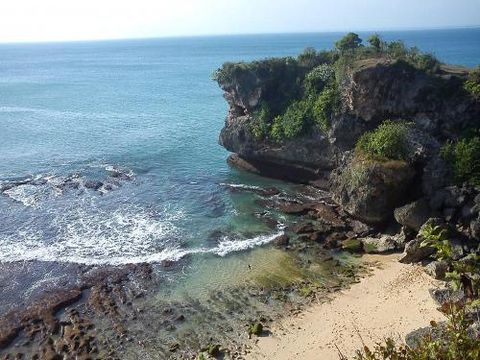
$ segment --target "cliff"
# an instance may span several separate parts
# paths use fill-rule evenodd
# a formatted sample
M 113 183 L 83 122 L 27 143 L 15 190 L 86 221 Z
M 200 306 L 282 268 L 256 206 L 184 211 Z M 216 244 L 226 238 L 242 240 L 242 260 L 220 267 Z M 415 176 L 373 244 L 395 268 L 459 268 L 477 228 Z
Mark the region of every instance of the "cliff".
M 440 154 L 442 147 L 449 141 L 455 141 L 471 130 L 480 128 L 480 100 L 467 90 L 466 83 L 471 76 L 471 70 L 457 66 L 447 66 L 415 50 L 404 50 L 403 55 L 373 52 L 372 48 L 360 48 L 357 53 L 351 53 L 347 56 L 334 51 L 317 53 L 311 51 L 296 58 L 280 58 L 248 63 L 226 64 L 214 74 L 229 105 L 229 111 L 219 139 L 220 144 L 233 153 L 230 162 L 245 169 L 269 176 L 285 178 L 291 181 L 320 184 L 331 189 L 335 200 L 352 215 L 366 222 L 377 223 L 393 218 L 393 209 L 424 197 L 431 197 L 442 188 L 454 184 L 452 172 Z M 396 162 L 363 158 L 354 151 L 361 137 L 382 125 L 387 119 L 393 124 L 410 124 L 405 134 L 406 154 Z
M 383 59 L 369 59 L 356 62 L 341 85 L 341 111 L 331 117 L 331 127 L 325 134 L 317 129 L 280 142 L 255 137 L 252 131 L 255 115 L 259 111 L 263 102 L 282 95 L 279 89 L 286 89 L 292 93 L 297 94 L 298 81 L 308 70 L 284 61 L 283 66 L 273 66 L 267 71 L 264 67 L 268 67 L 269 61 L 255 63 L 251 66 L 238 67 L 229 78 L 218 79 L 229 106 L 229 112 L 220 136 L 220 144 L 230 151 L 237 154 L 244 159 L 259 162 L 268 162 L 289 167 L 306 169 L 315 174 L 322 170 L 331 170 L 337 166 L 343 152 L 352 149 L 356 141 L 365 131 L 373 129 L 386 119 L 410 121 L 415 123 L 419 129 L 431 135 L 444 139 L 458 137 L 462 131 L 471 127 L 478 121 L 480 113 L 480 104 L 467 95 L 463 89 L 462 84 L 468 71 L 465 69 L 444 67 L 438 74 L 430 74 L 398 61 Z M 287 72 L 299 72 L 298 77 L 284 77 Z

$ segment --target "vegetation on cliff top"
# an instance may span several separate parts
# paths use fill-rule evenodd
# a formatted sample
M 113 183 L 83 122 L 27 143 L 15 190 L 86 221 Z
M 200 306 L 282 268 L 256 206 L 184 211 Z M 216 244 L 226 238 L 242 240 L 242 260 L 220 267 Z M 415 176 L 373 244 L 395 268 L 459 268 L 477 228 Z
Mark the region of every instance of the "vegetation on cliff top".
M 308 48 L 296 58 L 292 57 L 275 58 L 247 63 L 226 63 L 213 74 L 213 79 L 225 86 L 237 83 L 236 91 L 242 91 L 248 94 L 257 86 L 257 80 L 261 78 L 266 87 L 262 93 L 262 98 L 259 104 L 250 110 L 254 118 L 251 124 L 251 131 L 256 138 L 279 142 L 317 130 L 325 134 L 329 130 L 333 117 L 341 111 L 341 98 L 340 87 L 356 60 L 371 58 L 383 58 L 399 61 L 424 71 L 431 72 L 437 71 L 440 63 L 433 55 L 422 53 L 415 47 L 408 47 L 401 41 L 385 42 L 377 33 L 368 37 L 368 44 L 364 45 L 362 40 L 356 33 L 349 33 L 335 44 L 335 50 L 317 52 L 314 48 Z

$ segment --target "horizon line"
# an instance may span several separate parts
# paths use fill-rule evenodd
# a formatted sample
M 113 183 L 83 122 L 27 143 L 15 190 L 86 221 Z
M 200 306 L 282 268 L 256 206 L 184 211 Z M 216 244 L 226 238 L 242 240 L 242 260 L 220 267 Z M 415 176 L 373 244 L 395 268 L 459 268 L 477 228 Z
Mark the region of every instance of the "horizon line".
M 480 24 L 474 25 L 467 25 L 436 27 L 416 27 L 380 28 L 349 29 L 339 30 L 324 30 L 298 31 L 282 32 L 284 31 L 234 33 L 194 34 L 155 36 L 135 36 L 129 37 L 107 38 L 79 39 L 67 40 L 68 39 L 54 40 L 28 40 L 0 41 L 0 45 L 42 44 L 80 43 L 85 42 L 103 42 L 133 40 L 131 41 L 140 40 L 171 39 L 194 38 L 247 36 L 272 35 L 288 35 L 293 34 L 297 35 L 306 34 L 338 33 L 359 32 L 383 32 L 406 31 L 426 31 L 473 29 L 480 28 Z

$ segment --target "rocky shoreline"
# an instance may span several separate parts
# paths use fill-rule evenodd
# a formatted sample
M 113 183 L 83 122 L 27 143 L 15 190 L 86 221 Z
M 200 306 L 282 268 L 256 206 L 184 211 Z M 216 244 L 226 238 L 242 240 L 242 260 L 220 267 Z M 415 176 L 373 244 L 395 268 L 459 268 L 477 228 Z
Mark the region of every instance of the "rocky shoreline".
M 227 63 L 214 74 L 229 106 L 229 111 L 218 142 L 233 154 L 229 160 L 232 165 L 259 174 L 318 186 L 331 194 L 332 203 L 318 202 L 285 205 L 283 211 L 302 215 L 303 219 L 290 229 L 304 241 L 319 241 L 327 248 L 363 253 L 404 252 L 398 261 L 405 263 L 421 263 L 433 278 L 448 281 L 444 294 L 451 292 L 448 288 L 459 287 L 463 292 L 461 299 L 446 297 L 443 302 L 475 303 L 479 296 L 480 210 L 479 154 L 480 103 L 477 89 L 480 71 L 442 64 L 432 56 L 398 42 L 387 43 L 377 37 L 367 46 L 362 45 L 358 35 L 351 33 L 337 43 L 337 50 L 317 52 L 310 48 L 296 58 L 289 57 L 244 63 Z M 478 328 L 478 319 L 471 324 L 471 329 Z M 355 37 L 359 42 L 347 42 Z
M 79 266 L 69 270 L 71 275 L 61 288 L 52 288 L 7 313 L 0 321 L 0 359 L 49 359 L 132 358 L 199 359 L 211 357 L 241 359 L 248 353 L 248 338 L 268 334 L 269 324 L 289 314 L 299 312 L 314 301 L 326 299 L 337 291 L 347 288 L 369 272 L 359 254 L 403 253 L 400 262 L 422 263 L 430 275 L 442 280 L 460 264 L 469 269 L 477 261 L 480 233 L 480 188 L 475 182 L 459 180 L 452 165 L 442 153 L 447 145 L 460 141 L 465 131 L 479 129 L 480 101 L 463 88 L 472 70 L 431 62 L 416 50 L 405 50 L 404 58 L 370 47 L 353 50 L 348 60 L 343 52 L 307 52 L 296 58 L 273 59 L 245 64 L 225 64 L 215 75 L 229 105 L 229 111 L 219 143 L 234 154 L 228 159 L 231 165 L 265 176 L 297 182 L 296 194 L 287 194 L 273 187 L 241 187 L 225 184 L 232 192 L 243 191 L 255 194 L 257 204 L 266 211 L 257 215 L 272 229 L 279 225 L 268 216 L 268 211 L 280 212 L 285 219 L 285 230 L 268 246 L 248 252 L 242 260 L 242 280 L 221 287 L 215 286 L 201 299 L 186 291 L 181 297 L 170 297 L 169 283 L 160 275 L 172 269 L 180 269 L 191 260 L 188 256 L 177 262 L 112 266 Z M 477 274 L 466 271 L 458 274 L 463 289 L 462 298 L 478 298 Z M 21 265 L 2 264 L 7 271 L 16 266 L 16 276 L 21 277 Z M 104 182 L 82 186 L 98 190 L 105 186 Z M 117 179 L 121 174 L 117 171 L 109 176 Z

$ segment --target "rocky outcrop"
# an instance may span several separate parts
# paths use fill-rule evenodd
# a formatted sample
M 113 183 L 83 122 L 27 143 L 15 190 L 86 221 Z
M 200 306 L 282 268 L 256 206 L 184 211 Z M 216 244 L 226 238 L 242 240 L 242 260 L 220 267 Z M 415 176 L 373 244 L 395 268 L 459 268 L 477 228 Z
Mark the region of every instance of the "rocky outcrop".
M 399 161 L 381 162 L 359 161 L 354 160 L 341 169 L 332 176 L 332 186 L 333 198 L 350 214 L 368 223 L 378 223 L 386 221 L 392 217 L 394 208 L 402 204 L 406 199 L 405 195 L 411 186 L 415 175 L 414 169 L 405 162 Z
M 356 141 L 365 131 L 373 129 L 386 119 L 400 119 L 414 122 L 418 130 L 443 139 L 453 137 L 476 122 L 480 115 L 480 104 L 464 94 L 462 83 L 465 74 L 444 72 L 438 74 L 428 74 L 402 62 L 383 59 L 370 59 L 357 62 L 341 86 L 342 102 L 342 110 L 331 119 L 330 130 L 325 134 L 315 129 L 298 137 L 279 143 L 266 139 L 257 139 L 252 132 L 252 125 L 263 102 L 275 99 L 277 103 L 287 103 L 301 95 L 300 81 L 310 69 L 296 64 L 294 60 L 283 59 L 261 61 L 249 64 L 226 64 L 222 70 L 226 75 L 217 79 L 229 106 L 229 112 L 219 139 L 220 144 L 246 161 L 256 161 L 256 170 L 261 171 L 265 164 L 273 164 L 278 167 L 284 166 L 305 171 L 314 176 L 323 170 L 332 170 L 338 166 L 343 152 L 352 149 Z
M 404 206 L 399 208 L 395 209 L 394 214 L 395 220 L 400 224 L 409 228 L 413 230 L 418 231 L 421 227 L 431 216 L 431 210 L 428 203 L 425 199 L 420 199 Z

